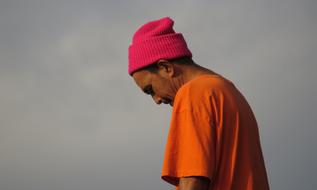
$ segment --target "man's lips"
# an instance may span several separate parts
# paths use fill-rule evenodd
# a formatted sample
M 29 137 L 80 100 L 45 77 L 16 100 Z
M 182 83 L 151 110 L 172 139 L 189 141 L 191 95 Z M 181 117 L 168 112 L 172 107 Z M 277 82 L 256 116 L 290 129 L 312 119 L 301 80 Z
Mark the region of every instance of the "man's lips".
M 163 103 L 166 104 L 170 104 L 172 106 L 173 105 L 173 101 L 169 99 L 163 99 Z
M 169 104 L 171 102 L 168 100 L 163 100 L 164 105 L 165 104 Z

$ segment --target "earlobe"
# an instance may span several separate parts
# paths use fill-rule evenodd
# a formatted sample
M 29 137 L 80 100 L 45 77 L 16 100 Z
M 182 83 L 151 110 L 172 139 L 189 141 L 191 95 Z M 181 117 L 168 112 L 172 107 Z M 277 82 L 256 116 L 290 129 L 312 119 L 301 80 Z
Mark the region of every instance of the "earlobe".
M 174 68 L 175 69 L 173 64 L 171 64 L 169 68 L 169 69 L 168 73 L 170 77 L 173 77 L 174 75 L 174 70 L 175 72 Z

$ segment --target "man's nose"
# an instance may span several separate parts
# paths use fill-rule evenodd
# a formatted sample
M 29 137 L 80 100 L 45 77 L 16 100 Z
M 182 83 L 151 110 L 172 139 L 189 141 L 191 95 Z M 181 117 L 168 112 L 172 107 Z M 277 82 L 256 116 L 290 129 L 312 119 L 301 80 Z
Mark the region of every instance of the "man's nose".
M 162 102 L 162 98 L 158 97 L 157 95 L 153 95 L 152 97 L 156 104 L 161 104 Z

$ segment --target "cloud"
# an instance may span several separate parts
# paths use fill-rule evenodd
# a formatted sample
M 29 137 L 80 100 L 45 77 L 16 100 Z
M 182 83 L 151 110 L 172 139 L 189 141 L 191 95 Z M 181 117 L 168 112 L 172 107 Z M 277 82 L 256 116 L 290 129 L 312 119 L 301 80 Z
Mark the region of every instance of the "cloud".
M 116 1 L 30 1 L 1 1 L 0 6 L 0 105 L 0 189 L 7 190 L 13 189 L 36 190 L 77 189 L 162 189 L 171 187 L 160 181 L 160 171 L 170 114 L 170 107 L 156 107 L 150 98 L 142 94 L 127 73 L 127 48 L 130 43 L 133 32 L 144 22 L 166 16 L 171 16 L 175 21 L 175 30 L 183 33 L 197 63 L 212 69 L 231 79 L 247 98 L 256 114 L 260 128 L 262 144 L 272 189 L 310 189 L 317 185 L 313 178 L 316 167 L 313 167 L 317 154 L 313 152 L 316 117 L 316 103 L 317 89 L 315 84 L 316 56 L 317 42 L 315 35 L 317 29 L 316 22 L 315 1 L 277 1 L 254 2 L 182 1 L 182 3 L 166 1 L 124 1 L 120 4 Z

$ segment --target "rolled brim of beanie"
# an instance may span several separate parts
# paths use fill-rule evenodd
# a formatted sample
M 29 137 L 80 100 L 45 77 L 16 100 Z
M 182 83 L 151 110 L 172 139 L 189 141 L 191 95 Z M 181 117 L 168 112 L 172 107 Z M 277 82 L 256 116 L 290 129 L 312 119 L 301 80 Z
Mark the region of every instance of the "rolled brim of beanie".
M 186 43 L 181 33 L 173 33 L 175 34 L 170 34 L 162 36 L 158 36 L 153 38 L 147 39 L 143 41 L 134 43 L 129 47 L 129 74 L 132 75 L 136 71 L 148 66 L 156 62 L 161 59 L 173 59 L 186 56 L 188 57 L 192 57 L 192 54 L 188 48 Z

